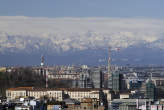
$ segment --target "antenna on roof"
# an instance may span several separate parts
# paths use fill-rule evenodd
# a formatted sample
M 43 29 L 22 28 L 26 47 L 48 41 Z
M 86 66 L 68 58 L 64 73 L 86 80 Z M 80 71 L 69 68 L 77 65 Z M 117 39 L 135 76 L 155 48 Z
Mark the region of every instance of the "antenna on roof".
M 43 68 L 44 64 L 44 56 L 42 54 L 41 59 L 41 64 L 40 64 Z
M 108 47 L 108 73 L 110 76 L 111 72 L 111 47 Z

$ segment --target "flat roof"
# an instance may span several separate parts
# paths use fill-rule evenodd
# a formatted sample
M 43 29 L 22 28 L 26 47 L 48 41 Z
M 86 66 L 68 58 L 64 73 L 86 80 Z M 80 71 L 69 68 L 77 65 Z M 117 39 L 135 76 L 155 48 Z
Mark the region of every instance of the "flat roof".
M 94 88 L 41 88 L 27 87 L 19 87 L 15 88 L 10 88 L 6 90 L 17 91 L 22 90 L 35 91 L 55 91 L 53 90 L 60 91 L 93 91 L 106 90 L 110 90 L 108 89 Z

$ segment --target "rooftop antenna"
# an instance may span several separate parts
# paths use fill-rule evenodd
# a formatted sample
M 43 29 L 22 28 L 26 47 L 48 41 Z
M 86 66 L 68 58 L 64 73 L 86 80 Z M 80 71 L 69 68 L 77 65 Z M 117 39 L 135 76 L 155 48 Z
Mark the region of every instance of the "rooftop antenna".
M 40 64 L 42 68 L 44 65 L 44 56 L 42 54 L 41 59 L 41 64 Z
M 111 75 L 111 47 L 108 47 L 108 74 Z
M 46 90 L 48 87 L 48 70 L 46 70 Z
M 153 67 L 152 67 L 150 79 L 152 82 L 152 77 Z
M 45 60 L 43 54 L 41 57 L 41 65 L 40 63 L 42 71 L 45 76 L 46 80 L 46 85 L 45 85 L 47 89 L 48 87 L 48 68 L 47 70 L 44 66 L 46 65 L 44 64 Z

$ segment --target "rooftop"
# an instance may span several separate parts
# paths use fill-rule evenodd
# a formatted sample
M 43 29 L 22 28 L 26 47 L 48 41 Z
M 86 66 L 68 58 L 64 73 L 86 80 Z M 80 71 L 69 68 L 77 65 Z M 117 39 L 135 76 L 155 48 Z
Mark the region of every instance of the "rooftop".
M 15 91 L 23 90 L 34 91 L 55 91 L 53 90 L 60 91 L 85 91 L 83 92 L 88 91 L 96 91 L 94 92 L 101 90 L 108 90 L 110 89 L 106 89 L 94 88 L 41 88 L 27 87 L 19 87 L 15 88 L 10 88 L 6 90 Z

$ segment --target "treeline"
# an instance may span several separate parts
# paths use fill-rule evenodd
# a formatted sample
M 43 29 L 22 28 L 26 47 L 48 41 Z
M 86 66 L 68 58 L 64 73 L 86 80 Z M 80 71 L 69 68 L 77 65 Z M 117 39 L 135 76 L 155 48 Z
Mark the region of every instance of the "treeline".
M 21 87 L 29 86 L 28 87 L 30 86 L 40 88 L 44 88 L 45 86 L 46 80 L 45 76 L 41 75 L 38 74 L 33 71 L 32 70 L 32 69 L 28 67 L 24 68 L 23 67 L 18 69 L 13 72 L 0 72 L 0 96 L 5 96 L 5 93 L 6 89 L 11 88 L 18 87 L 22 86 Z M 67 88 L 71 87 L 71 81 L 65 80 L 48 80 L 48 87 L 51 88 Z

